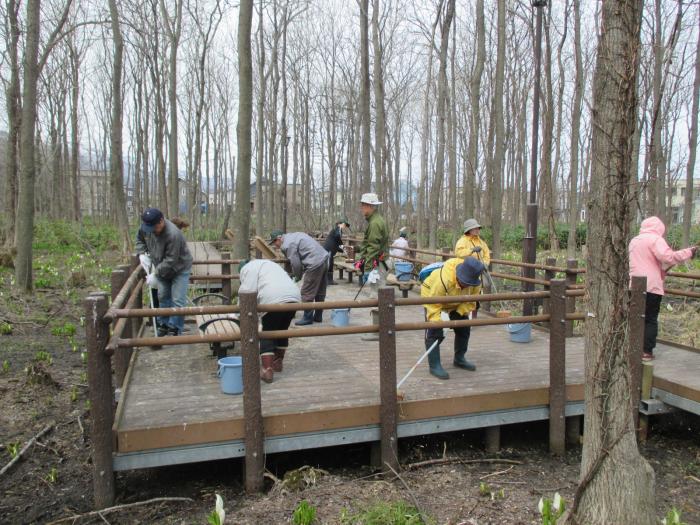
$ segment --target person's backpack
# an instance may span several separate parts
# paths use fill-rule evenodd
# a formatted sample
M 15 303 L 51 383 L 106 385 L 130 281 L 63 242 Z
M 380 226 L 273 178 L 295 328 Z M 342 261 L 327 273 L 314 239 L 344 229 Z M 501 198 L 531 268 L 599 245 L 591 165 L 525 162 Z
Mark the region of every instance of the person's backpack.
M 418 278 L 421 283 L 425 281 L 430 274 L 434 271 L 443 267 L 444 263 L 443 261 L 439 261 L 428 265 L 422 268 L 418 274 Z

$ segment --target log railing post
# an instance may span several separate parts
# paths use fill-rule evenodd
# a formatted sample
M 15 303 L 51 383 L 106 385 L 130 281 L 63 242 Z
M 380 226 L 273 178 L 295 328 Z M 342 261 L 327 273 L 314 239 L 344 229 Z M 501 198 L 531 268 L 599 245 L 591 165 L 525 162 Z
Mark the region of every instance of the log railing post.
M 639 409 L 641 394 L 642 357 L 644 341 L 645 314 L 646 298 L 646 277 L 633 276 L 631 284 L 629 314 L 630 346 L 629 363 L 631 378 L 631 407 L 635 424 L 636 429 L 639 421 Z
M 84 302 L 87 357 L 87 371 L 90 407 L 90 414 L 92 422 L 90 433 L 92 448 L 93 494 L 95 508 L 102 509 L 113 505 L 115 497 L 115 481 L 112 458 L 113 448 L 112 430 L 113 418 L 113 398 L 112 379 L 110 358 L 105 351 L 109 336 L 109 324 L 102 322 L 108 307 L 107 295 L 101 292 L 96 292 L 89 295 Z
M 263 489 L 264 463 L 264 439 L 261 403 L 260 370 L 260 355 L 258 335 L 257 292 L 244 292 L 239 295 L 240 313 L 241 347 L 243 366 L 243 401 L 245 428 L 245 490 L 250 493 L 259 492 Z
M 649 399 L 651 395 L 653 379 L 653 364 L 649 362 L 642 362 L 641 383 L 641 399 Z M 648 437 L 649 421 L 649 416 L 643 414 L 639 416 L 638 435 L 638 441 L 641 443 L 645 443 Z
M 223 278 L 222 281 L 222 294 L 228 298 L 230 305 L 232 298 L 232 284 L 230 278 Z M 232 274 L 231 267 L 231 263 L 225 263 L 221 265 L 222 270 L 221 274 L 229 276 Z M 232 258 L 230 252 L 223 252 L 221 255 L 223 260 Z
M 111 300 L 114 300 L 128 279 L 130 272 L 130 265 L 121 265 L 112 271 L 111 278 Z M 118 349 L 114 355 L 114 363 L 116 386 L 121 387 L 127 370 L 130 356 L 127 354 L 126 349 Z M 131 327 L 131 323 L 127 322 L 123 332 L 122 333 L 124 338 L 132 338 Z M 113 325 L 118 321 L 115 319 Z
M 575 259 L 567 259 L 566 285 L 568 289 L 577 282 L 577 273 L 570 271 L 578 268 L 578 261 Z M 566 313 L 574 313 L 576 309 L 576 297 L 569 297 L 566 301 Z M 566 337 L 570 337 L 573 336 L 574 328 L 574 321 L 566 321 Z
M 382 468 L 387 471 L 391 469 L 399 470 L 397 438 L 397 427 L 396 354 L 395 309 L 395 292 L 393 287 L 383 287 L 378 291 L 379 313 L 379 343 L 380 399 L 381 453 Z
M 565 322 L 566 282 L 560 279 L 551 281 L 550 289 L 551 293 L 550 303 L 551 309 L 549 359 L 549 442 L 550 452 L 557 455 L 563 455 L 565 451 L 565 409 L 566 405 L 565 362 L 565 347 L 566 343 Z
M 145 320 L 142 318 L 135 317 L 135 318 L 130 319 L 131 329 L 132 336 L 139 336 L 140 334 L 141 328 Z M 140 265 L 140 261 L 138 255 L 132 253 L 131 260 L 131 273 Z M 143 292 L 137 295 L 135 305 L 134 303 L 134 308 L 139 309 L 143 307 Z M 127 363 L 130 363 L 133 351 L 131 348 L 124 349 L 125 359 Z
M 550 298 L 543 298 L 543 307 L 542 314 L 549 314 L 551 310 L 550 305 Z M 545 280 L 551 282 L 556 276 L 554 271 L 547 269 L 545 272 Z M 546 266 L 552 266 L 556 265 L 556 258 L 551 257 L 546 259 Z M 544 288 L 545 291 L 550 291 L 551 289 L 549 285 L 545 285 Z M 550 322 L 545 322 L 541 324 L 546 327 L 550 326 Z

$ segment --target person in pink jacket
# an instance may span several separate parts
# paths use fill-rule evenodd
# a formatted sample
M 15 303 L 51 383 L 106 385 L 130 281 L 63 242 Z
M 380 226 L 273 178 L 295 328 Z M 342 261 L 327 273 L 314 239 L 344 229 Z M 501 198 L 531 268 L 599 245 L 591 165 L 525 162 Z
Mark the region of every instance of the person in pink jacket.
M 653 359 L 653 352 L 656 342 L 658 331 L 658 317 L 662 298 L 664 294 L 664 279 L 667 271 L 673 266 L 691 259 L 696 254 L 697 246 L 675 251 L 671 249 L 664 238 L 665 226 L 659 217 L 653 216 L 642 221 L 639 234 L 630 241 L 629 248 L 630 276 L 645 276 L 647 280 L 647 286 L 643 359 L 647 361 Z

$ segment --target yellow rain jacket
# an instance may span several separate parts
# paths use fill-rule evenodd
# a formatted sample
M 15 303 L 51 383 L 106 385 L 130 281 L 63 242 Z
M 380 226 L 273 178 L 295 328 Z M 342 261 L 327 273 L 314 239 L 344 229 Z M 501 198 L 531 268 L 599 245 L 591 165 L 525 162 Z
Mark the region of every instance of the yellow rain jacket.
M 481 262 L 487 267 L 490 265 L 490 251 L 485 241 L 478 236 L 463 234 L 455 246 L 455 255 L 458 257 L 465 257 L 470 256 L 475 258 Z M 481 253 L 472 253 L 473 248 L 479 246 L 482 248 Z
M 456 273 L 456 267 L 463 262 L 463 258 L 451 258 L 440 268 L 433 271 L 422 284 L 421 289 L 421 297 L 435 297 L 469 295 L 478 295 L 481 286 L 469 286 L 465 288 L 461 288 L 457 282 Z M 476 302 L 464 302 L 462 303 L 430 304 L 424 304 L 426 311 L 428 321 L 437 322 L 441 321 L 441 311 L 449 312 L 454 311 L 463 316 L 476 309 Z

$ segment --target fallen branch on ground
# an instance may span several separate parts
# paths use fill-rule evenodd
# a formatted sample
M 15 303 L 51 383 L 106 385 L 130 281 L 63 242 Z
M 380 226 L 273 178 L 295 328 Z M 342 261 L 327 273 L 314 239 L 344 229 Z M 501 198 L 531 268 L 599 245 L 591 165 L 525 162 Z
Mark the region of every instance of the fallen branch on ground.
M 475 459 L 469 460 L 455 457 L 453 458 L 442 458 L 423 461 L 409 464 L 404 466 L 404 469 L 409 470 L 422 467 L 436 465 L 455 463 L 469 464 L 488 463 L 498 463 L 516 465 L 522 465 L 523 463 L 519 461 L 506 459 L 494 458 Z
M 507 469 L 490 473 L 480 477 L 479 479 L 482 480 L 486 479 L 490 477 L 495 476 L 506 473 L 510 471 L 514 468 L 514 465 L 513 465 Z
M 138 502 L 114 506 L 82 514 L 79 514 L 67 517 L 48 523 L 47 525 L 54 525 L 56 524 L 88 517 L 99 516 L 103 518 L 103 515 L 117 511 L 150 504 L 154 503 L 169 502 L 192 502 L 192 498 L 182 497 L 160 497 Z
M 48 425 L 37 434 L 29 440 L 15 457 L 6 465 L 0 471 L 0 476 L 1 476 L 10 469 L 13 465 L 19 461 L 19 460 L 36 441 L 51 430 L 54 426 L 54 423 Z

